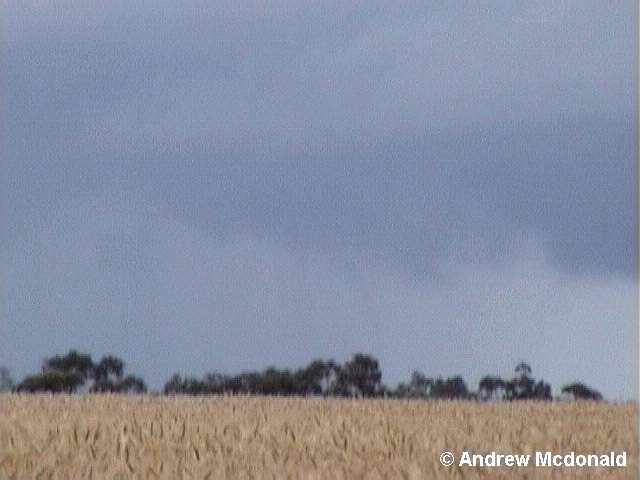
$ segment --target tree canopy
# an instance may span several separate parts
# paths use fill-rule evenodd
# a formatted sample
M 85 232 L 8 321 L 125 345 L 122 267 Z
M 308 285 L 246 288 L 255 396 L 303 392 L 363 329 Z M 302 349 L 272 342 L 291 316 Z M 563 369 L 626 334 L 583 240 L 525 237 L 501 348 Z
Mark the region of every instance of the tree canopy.
M 94 363 L 90 354 L 82 353 L 71 349 L 67 354 L 54 356 L 46 359 L 43 363 L 41 373 L 27 376 L 16 386 L 16 391 L 32 393 L 40 392 L 63 393 L 73 393 L 88 385 L 88 391 L 94 393 L 144 393 L 147 389 L 143 380 L 139 377 L 132 375 L 124 376 L 125 363 L 120 359 L 112 355 L 106 355 L 98 363 Z
M 245 395 L 326 396 L 361 398 L 381 397 L 404 399 L 502 401 L 537 400 L 548 401 L 553 399 L 551 385 L 532 376 L 532 368 L 527 362 L 518 362 L 512 379 L 504 379 L 495 375 L 487 375 L 481 378 L 476 392 L 471 390 L 460 375 L 430 377 L 419 371 L 413 371 L 408 383 L 401 382 L 395 389 L 383 385 L 380 363 L 373 355 L 357 352 L 342 365 L 333 359 L 314 359 L 307 366 L 293 370 L 272 366 L 260 371 L 248 371 L 233 375 L 213 371 L 200 378 L 190 375 L 175 374 L 164 384 L 163 393 L 167 395 Z M 7 368 L 0 367 L 0 391 L 12 390 L 25 393 L 47 392 L 54 393 L 145 393 L 148 387 L 140 376 L 126 375 L 126 363 L 118 357 L 108 354 L 95 363 L 90 354 L 71 350 L 67 353 L 55 355 L 44 360 L 41 372 L 27 376 L 15 386 Z M 601 401 L 603 397 L 598 391 L 579 382 L 564 386 L 561 390 L 564 397 L 579 400 Z

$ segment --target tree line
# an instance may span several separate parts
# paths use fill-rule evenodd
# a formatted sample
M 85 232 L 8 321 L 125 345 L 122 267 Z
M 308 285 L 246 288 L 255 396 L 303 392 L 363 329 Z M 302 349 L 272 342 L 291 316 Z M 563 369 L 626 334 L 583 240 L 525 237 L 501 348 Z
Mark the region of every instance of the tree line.
M 20 393 L 35 393 L 40 392 L 63 393 L 75 393 L 84 386 L 89 393 L 147 393 L 147 387 L 143 379 L 134 375 L 125 375 L 125 362 L 114 355 L 106 355 L 98 362 L 94 362 L 90 354 L 82 353 L 72 350 L 66 354 L 53 356 L 44 360 L 40 373 L 27 376 L 15 386 L 6 369 L 0 372 L 0 388 L 4 385 L 5 390 L 10 390 Z
M 370 354 L 358 353 L 342 364 L 332 360 L 316 359 L 306 366 L 295 370 L 270 367 L 263 370 L 230 375 L 214 372 L 205 375 L 201 378 L 175 374 L 165 383 L 162 393 L 166 395 L 263 395 L 371 398 L 427 399 L 495 401 L 537 400 L 548 401 L 553 400 L 551 385 L 543 380 L 533 379 L 531 367 L 523 361 L 517 365 L 513 377 L 509 379 L 488 375 L 481 378 L 476 391 L 470 390 L 461 376 L 431 378 L 418 371 L 413 372 L 408 382 L 403 382 L 392 388 L 383 384 L 379 361 Z M 54 393 L 147 393 L 147 386 L 141 377 L 125 373 L 125 362 L 114 355 L 106 355 L 95 363 L 90 354 L 72 351 L 45 359 L 40 372 L 26 377 L 16 385 L 6 368 L 0 367 L 0 390 L 27 393 L 49 392 Z M 604 397 L 597 391 L 580 382 L 562 386 L 561 393 L 568 398 L 600 401 Z

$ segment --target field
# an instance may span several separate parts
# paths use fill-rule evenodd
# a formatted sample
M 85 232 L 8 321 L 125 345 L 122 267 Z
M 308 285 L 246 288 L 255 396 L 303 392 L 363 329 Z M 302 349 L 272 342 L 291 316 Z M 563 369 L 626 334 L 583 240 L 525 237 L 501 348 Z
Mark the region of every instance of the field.
M 0 395 L 0 479 L 52 478 L 57 479 L 259 479 L 263 478 L 346 479 L 517 478 L 634 478 L 637 470 L 636 408 L 633 404 L 558 403 L 476 404 L 472 403 L 381 400 L 337 400 L 235 397 L 182 398 L 106 396 L 30 396 Z M 438 460 L 441 452 L 449 449 L 457 456 L 463 449 L 483 454 L 493 451 L 519 454 L 545 450 L 561 453 L 595 453 L 627 451 L 628 468 L 528 467 L 443 467 Z

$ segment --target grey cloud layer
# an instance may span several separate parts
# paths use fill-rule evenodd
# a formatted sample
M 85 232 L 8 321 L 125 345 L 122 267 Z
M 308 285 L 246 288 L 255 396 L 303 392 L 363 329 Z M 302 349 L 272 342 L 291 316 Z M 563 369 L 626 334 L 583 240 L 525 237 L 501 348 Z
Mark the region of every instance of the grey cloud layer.
M 556 332 L 583 353 L 602 341 L 599 314 L 625 329 L 633 314 L 635 226 L 635 5 L 624 1 L 617 10 L 598 2 L 535 3 L 513 6 L 484 2 L 452 7 L 442 2 L 369 3 L 231 2 L 188 2 L 177 8 L 171 3 L 58 4 L 53 8 L 20 1 L 8 9 L 3 75 L 6 99 L 6 193 L 9 271 L 24 283 L 8 295 L 9 332 L 23 338 L 25 316 L 39 332 L 51 329 L 54 321 L 85 339 L 99 321 L 105 327 L 136 315 L 143 331 L 155 332 L 155 309 L 193 323 L 195 331 L 173 324 L 171 337 L 213 365 L 224 357 L 197 343 L 206 331 L 247 343 L 249 363 L 305 361 L 300 351 L 345 353 L 360 344 L 352 339 L 340 348 L 338 338 L 353 337 L 383 353 L 392 371 L 421 358 L 417 343 L 409 357 L 398 352 L 412 329 L 422 328 L 435 343 L 460 343 L 461 358 L 478 360 L 485 353 L 454 333 L 470 330 L 497 349 L 499 344 L 476 331 L 478 317 L 493 322 L 545 322 L 527 311 L 548 282 L 561 282 L 561 296 L 549 301 L 560 309 L 597 291 L 609 310 L 567 314 L 563 330 Z M 297 355 L 280 354 L 277 340 L 266 336 L 254 352 L 256 332 L 265 331 L 269 323 L 281 337 L 298 321 L 316 335 L 304 337 Z M 499 291 L 511 292 L 522 276 L 522 238 L 535 240 L 533 250 L 544 266 L 530 274 L 534 287 L 519 289 L 513 302 Z M 319 279 L 306 288 L 324 291 L 325 311 L 312 308 L 303 291 L 287 282 L 302 267 Z M 191 287 L 182 292 L 159 290 L 157 278 L 177 277 Z M 505 278 L 488 297 L 469 293 L 498 274 Z M 146 257 L 163 237 L 167 272 Z M 593 326 L 593 341 L 568 338 L 580 321 Z M 236 283 L 220 285 L 229 274 L 227 255 L 243 264 Z M 134 351 L 137 342 L 104 333 L 109 342 L 93 344 L 98 348 L 121 344 Z M 380 282 L 393 298 L 378 302 L 366 282 Z M 253 284 L 255 307 L 268 304 L 261 317 L 242 292 Z M 323 322 L 337 322 L 343 320 L 335 335 L 323 335 Z M 568 361 L 575 355 L 558 343 L 552 350 Z M 50 297 L 50 280 L 61 276 L 58 297 Z M 268 267 L 274 274 L 260 283 L 254 270 Z M 145 224 L 148 204 L 164 213 Z M 209 269 L 199 266 L 208 254 L 221 260 Z M 115 311 L 93 310 L 97 295 Z M 595 379 L 602 384 L 609 371 L 604 360 Z M 74 285 L 96 285 L 74 298 Z M 209 289 L 190 282 L 190 267 Z M 41 299 L 41 311 L 27 308 L 35 297 Z M 405 325 L 389 331 L 384 326 L 393 319 Z M 140 356 L 151 359 L 155 347 L 147 345 Z M 36 265 L 26 260 L 40 255 L 49 261 Z M 174 236 L 179 225 L 185 232 L 182 244 Z M 125 249 L 99 254 L 112 243 Z M 285 297 L 267 294 L 270 287 L 286 292 Z M 21 367 L 28 362 L 14 354 L 10 358 Z M 533 338 L 529 355 L 543 344 Z M 325 258 L 305 267 L 308 256 Z M 238 238 L 246 246 L 229 253 Z M 485 301 L 503 305 L 487 311 Z M 503 361 L 490 355 L 486 365 Z M 398 313 L 402 301 L 410 315 Z

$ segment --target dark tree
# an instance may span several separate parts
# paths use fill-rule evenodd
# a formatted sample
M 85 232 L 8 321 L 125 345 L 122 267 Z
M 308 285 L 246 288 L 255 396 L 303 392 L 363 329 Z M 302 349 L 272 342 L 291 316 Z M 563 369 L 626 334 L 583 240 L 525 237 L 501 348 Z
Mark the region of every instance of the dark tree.
M 400 398 L 419 398 L 426 399 L 431 395 L 434 384 L 433 379 L 427 377 L 422 373 L 418 371 L 413 371 L 411 377 L 409 384 L 399 384 L 396 391 L 391 395 Z
M 147 389 L 144 382 L 141 378 L 131 375 L 124 377 L 125 365 L 124 361 L 117 357 L 112 355 L 106 355 L 100 361 L 92 370 L 92 375 L 94 382 L 90 390 L 91 392 L 104 393 L 145 393 Z
M 66 355 L 56 355 L 45 360 L 43 364 L 43 373 L 50 372 L 57 372 L 76 375 L 82 379 L 82 385 L 93 375 L 94 364 L 90 354 L 80 353 L 74 350 L 70 350 Z
M 90 391 L 95 392 L 114 392 L 118 390 L 117 384 L 122 380 L 124 372 L 124 362 L 120 359 L 111 355 L 109 355 L 102 358 L 100 362 L 94 366 L 93 373 L 94 384 Z
M 600 401 L 603 399 L 602 395 L 598 391 L 591 388 L 582 383 L 578 382 L 564 386 L 561 391 L 565 394 L 572 395 L 574 399 L 579 400 L 587 400 Z
M 532 394 L 532 399 L 539 400 L 551 401 L 552 399 L 551 387 L 549 383 L 545 383 L 542 379 L 535 384 Z
M 430 394 L 430 398 L 451 400 L 456 399 L 465 399 L 469 396 L 469 392 L 465 383 L 461 376 L 455 376 L 444 380 L 440 377 L 436 379 L 432 386 Z
M 395 390 L 390 392 L 390 396 L 397 398 L 420 398 L 425 399 L 430 397 L 434 383 L 433 379 L 427 377 L 419 371 L 413 371 L 409 384 L 400 383 Z
M 204 382 L 208 394 L 220 394 L 224 393 L 227 387 L 229 381 L 229 377 L 225 375 L 215 372 L 205 375 Z
M 380 393 L 382 375 L 380 370 L 378 361 L 373 357 L 366 354 L 358 353 L 339 370 L 336 385 L 336 390 L 338 394 L 350 396 L 372 397 Z
M 255 392 L 249 392 L 252 393 L 257 393 L 267 395 L 292 395 L 296 393 L 296 385 L 294 377 L 289 370 L 279 370 L 274 367 L 269 367 L 260 376 L 260 382 Z
M 124 362 L 119 358 L 112 355 L 108 355 L 103 357 L 99 363 L 94 367 L 93 374 L 95 380 L 98 381 L 110 379 L 110 377 L 121 378 L 124 373 Z
M 92 374 L 94 365 L 90 355 L 71 350 L 65 355 L 57 355 L 44 360 L 42 368 L 42 373 L 26 377 L 17 387 L 17 390 L 21 392 L 33 392 L 72 393 L 85 384 Z
M 40 392 L 63 393 L 74 393 L 78 387 L 84 384 L 84 380 L 79 374 L 56 371 L 52 370 L 39 374 L 28 376 L 16 387 L 17 392 L 35 393 Z
M 479 398 L 486 401 L 491 400 L 497 397 L 501 399 L 504 395 L 504 392 L 506 383 L 503 379 L 497 376 L 489 376 L 489 375 L 482 378 L 479 383 Z M 499 393 L 502 392 L 502 395 Z
M 128 375 L 122 379 L 117 382 L 114 386 L 112 392 L 117 393 L 132 393 L 139 394 L 146 393 L 147 389 L 145 382 L 139 377 L 132 375 Z
M 319 359 L 313 361 L 306 367 L 297 371 L 295 375 L 296 390 L 298 394 L 305 395 L 325 395 L 330 391 L 331 385 L 336 381 L 338 365 L 332 360 L 325 361 Z
M 531 375 L 532 371 L 530 365 L 525 362 L 520 362 L 515 368 L 516 375 L 517 374 L 519 374 L 526 377 Z
M 418 398 L 428 398 L 431 393 L 431 389 L 433 388 L 433 379 L 427 377 L 419 371 L 413 371 L 409 385 L 409 393 L 411 397 Z
M 259 372 L 245 372 L 231 379 L 232 390 L 235 389 L 233 393 L 250 394 L 256 394 L 260 391 L 263 379 Z
M 42 368 L 42 373 L 26 377 L 17 387 L 18 392 L 34 392 L 73 393 L 92 379 L 92 384 L 89 389 L 90 392 L 139 393 L 146 392 L 146 385 L 142 379 L 131 375 L 124 377 L 125 363 L 120 359 L 112 355 L 104 356 L 98 364 L 94 364 L 90 355 L 72 350 L 64 355 L 56 355 L 44 360 Z
M 505 384 L 505 398 L 510 401 L 517 400 L 523 400 L 530 399 L 533 393 L 534 381 L 530 376 L 532 369 L 526 362 L 521 362 L 515 367 L 516 376 Z
M 517 400 L 552 400 L 550 385 L 541 380 L 537 384 L 531 376 L 532 369 L 527 363 L 521 362 L 515 367 L 516 377 L 505 383 L 505 399 L 510 401 Z
M 174 374 L 164 387 L 164 394 L 175 394 L 202 395 L 209 393 L 208 388 L 206 383 L 194 377 L 185 377 L 184 379 L 178 374 Z
M 176 373 L 165 383 L 163 390 L 164 394 L 167 395 L 182 393 L 183 382 L 182 378 L 180 374 Z

